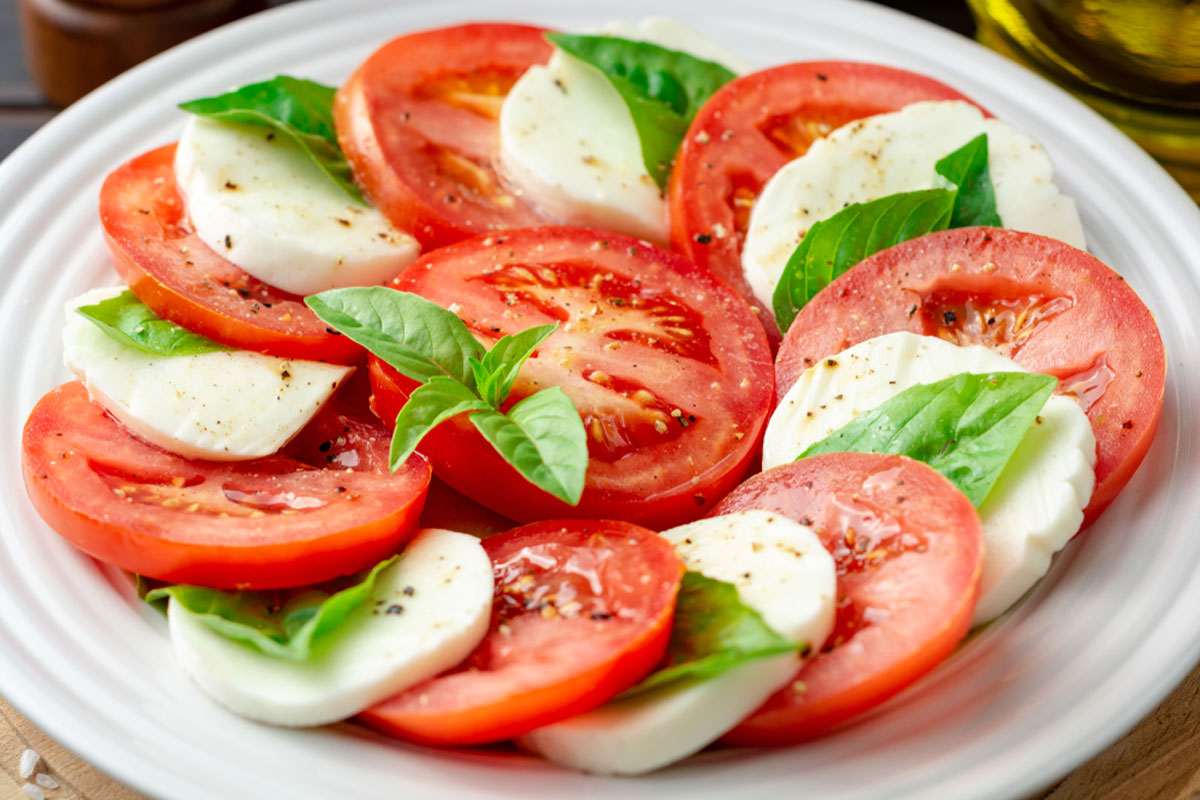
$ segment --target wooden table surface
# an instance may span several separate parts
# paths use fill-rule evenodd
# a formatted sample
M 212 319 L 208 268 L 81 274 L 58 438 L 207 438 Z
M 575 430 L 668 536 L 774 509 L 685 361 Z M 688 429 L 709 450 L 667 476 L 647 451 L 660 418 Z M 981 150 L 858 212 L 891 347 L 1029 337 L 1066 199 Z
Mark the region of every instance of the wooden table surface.
M 1056 785 L 1037 795 L 1038 800 L 1183 800 L 1200 797 L 1200 671 L 1199 667 L 1153 712 L 1130 733 Z M 139 800 L 145 796 L 122 785 L 61 747 L 0 697 L 0 800 L 28 800 L 23 784 L 41 787 L 47 800 Z M 16 14 L 16 0 L 0 0 L 0 160 L 57 112 L 44 102 L 23 65 Z M 937 0 L 896 0 L 888 3 L 965 33 L 973 27 L 965 9 Z M 40 756 L 33 774 L 21 776 L 22 754 L 29 749 Z M 42 782 L 56 786 L 50 789 L 36 782 L 40 775 Z

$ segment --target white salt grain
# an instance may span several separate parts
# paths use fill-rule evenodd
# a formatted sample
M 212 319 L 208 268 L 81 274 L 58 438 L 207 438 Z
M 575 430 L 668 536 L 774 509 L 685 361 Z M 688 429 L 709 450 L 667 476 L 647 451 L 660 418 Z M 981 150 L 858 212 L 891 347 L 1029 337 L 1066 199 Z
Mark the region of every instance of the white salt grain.
M 25 749 L 20 756 L 19 767 L 19 775 L 21 779 L 27 779 L 32 775 L 40 758 L 39 754 L 35 751 L 31 749 Z
M 31 783 L 27 782 L 21 786 L 23 792 L 32 800 L 45 800 L 45 793 L 43 789 Z
M 48 789 L 54 789 L 59 787 L 59 782 L 48 774 L 43 773 L 39 773 L 35 778 L 37 784 Z

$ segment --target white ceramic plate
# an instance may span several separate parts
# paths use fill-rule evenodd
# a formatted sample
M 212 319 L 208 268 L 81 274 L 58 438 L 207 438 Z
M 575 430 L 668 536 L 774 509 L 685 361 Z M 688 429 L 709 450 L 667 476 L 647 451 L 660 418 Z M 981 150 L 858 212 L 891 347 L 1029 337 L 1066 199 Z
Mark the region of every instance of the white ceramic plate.
M 1113 128 L 1071 98 L 967 40 L 882 8 L 863 4 L 709 0 L 658 4 L 652 9 L 686 19 L 762 65 L 812 58 L 866 59 L 921 71 L 949 83 L 1045 142 L 1055 159 L 1064 191 L 1077 198 L 1092 249 L 1125 276 L 1157 315 L 1170 360 L 1166 399 L 1159 437 L 1134 481 L 1092 529 L 1069 547 L 1019 609 L 974 638 L 935 673 L 858 725 L 803 747 L 770 752 L 716 751 L 641 780 L 609 780 L 572 774 L 508 751 L 447 752 L 420 749 L 382 739 L 350 725 L 305 732 L 273 729 L 242 721 L 209 703 L 174 666 L 162 621 L 135 601 L 120 576 L 72 550 L 40 521 L 25 498 L 18 458 L 21 424 L 40 395 L 67 377 L 59 362 L 62 301 L 90 286 L 113 282 L 96 217 L 95 198 L 104 173 L 141 151 L 174 139 L 183 117 L 173 104 L 284 71 L 336 83 L 377 46 L 401 32 L 470 19 L 510 18 L 575 29 L 602 22 L 591 4 L 544 0 L 396 3 L 332 0 L 286 7 L 201 38 L 131 71 L 62 114 L 0 166 L 0 434 L 7 457 L 0 464 L 0 692 L 67 747 L 137 788 L 172 799 L 390 797 L 448 798 L 621 796 L 626 798 L 827 796 L 904 798 L 1020 796 L 1048 784 L 1114 740 L 1146 713 L 1188 672 L 1200 651 L 1200 459 L 1195 422 L 1200 391 L 1200 361 L 1183 358 L 1198 336 L 1200 212 L 1154 163 Z M 604 17 L 636 19 L 650 11 L 645 0 L 610 0 Z

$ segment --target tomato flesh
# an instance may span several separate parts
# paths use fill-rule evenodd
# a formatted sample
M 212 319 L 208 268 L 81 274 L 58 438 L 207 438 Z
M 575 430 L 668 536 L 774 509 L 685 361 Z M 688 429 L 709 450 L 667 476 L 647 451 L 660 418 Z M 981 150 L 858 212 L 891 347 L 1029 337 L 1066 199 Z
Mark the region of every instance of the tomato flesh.
M 504 96 L 529 66 L 547 61 L 553 50 L 541 28 L 519 25 L 482 23 L 419 32 L 396 38 L 373 53 L 341 88 L 335 99 L 335 116 L 340 144 L 367 194 L 391 223 L 415 236 L 426 250 L 488 231 L 541 224 L 546 217 L 506 186 L 497 169 L 499 150 L 498 116 Z
M 651 531 L 623 522 L 552 519 L 485 538 L 483 545 L 494 565 L 495 585 L 491 629 L 473 653 L 458 668 L 409 689 L 359 715 L 366 724 L 404 738 L 433 744 L 476 744 L 505 740 L 598 706 L 643 678 L 663 658 L 683 568 L 671 545 Z
M 89 400 L 83 385 L 74 381 L 50 391 L 35 407 L 25 426 L 22 447 L 23 472 L 29 496 L 42 518 L 68 541 L 101 561 L 163 581 L 227 588 L 273 588 L 314 583 L 369 567 L 396 551 L 416 527 L 430 476 L 428 461 L 417 455 L 392 475 L 387 470 L 389 435 L 374 421 L 327 406 L 280 454 L 245 462 L 208 462 L 179 457 L 136 438 Z
M 197 333 L 227 345 L 283 357 L 346 363 L 362 360 L 364 353 L 358 346 L 326 327 L 298 296 L 286 293 L 255 279 L 205 244 L 192 230 L 172 169 L 176 145 L 169 145 L 137 157 L 108 175 L 101 189 L 100 217 L 116 270 L 137 297 L 160 316 Z
M 732 744 L 757 746 L 787 744 L 815 737 L 886 700 L 937 666 L 967 633 L 977 599 L 983 551 L 979 518 L 969 500 L 941 475 L 923 464 L 899 456 L 841 453 L 812 457 L 763 472 L 746 481 L 713 509 L 712 516 L 750 509 L 773 510 L 812 528 L 835 559 L 838 586 L 835 628 L 817 656 L 800 668 L 793 682 L 774 694 L 763 706 L 723 738 Z
M 1107 506 L 1135 472 L 1150 446 L 1159 420 L 1165 386 L 1165 355 L 1160 335 L 1149 309 L 1119 275 L 1090 254 L 1053 239 L 1023 232 L 986 228 L 968 228 L 941 232 L 906 242 L 870 257 L 840 276 L 801 310 L 780 349 L 776 369 L 780 397 L 803 370 L 821 358 L 878 335 L 901 330 L 940 337 L 958 344 L 979 344 L 993 348 L 1028 369 L 1058 377 L 1060 393 L 1075 397 L 1088 416 L 1097 440 L 1096 485 L 1085 513 L 1085 527 Z
M 430 253 L 410 265 L 391 285 L 455 310 L 477 336 L 486 343 L 538 324 L 557 323 L 561 326 L 522 368 L 508 404 L 548 386 L 559 385 L 579 409 L 588 441 L 590 463 L 581 503 L 572 507 L 533 487 L 502 460 L 463 414 L 436 428 L 421 444 L 441 479 L 504 516 L 525 521 L 561 516 L 620 518 L 659 529 L 697 518 L 739 481 L 753 459 L 771 401 L 770 354 L 763 333 L 743 300 L 709 274 L 669 252 L 628 237 L 582 228 L 551 227 L 522 230 L 471 240 Z M 392 421 L 416 384 L 373 357 L 370 362 L 374 409 L 383 420 Z
M 815 140 L 856 119 L 899 110 L 910 103 L 927 100 L 968 100 L 961 93 L 931 78 L 880 65 L 848 62 L 802 62 L 778 66 L 743 76 L 725 85 L 706 102 L 694 119 L 680 149 L 671 176 L 668 199 L 672 247 L 734 287 L 755 308 L 774 343 L 781 337 L 770 310 L 756 299 L 743 275 L 740 254 L 751 210 L 765 183 L 787 162 L 804 154 Z

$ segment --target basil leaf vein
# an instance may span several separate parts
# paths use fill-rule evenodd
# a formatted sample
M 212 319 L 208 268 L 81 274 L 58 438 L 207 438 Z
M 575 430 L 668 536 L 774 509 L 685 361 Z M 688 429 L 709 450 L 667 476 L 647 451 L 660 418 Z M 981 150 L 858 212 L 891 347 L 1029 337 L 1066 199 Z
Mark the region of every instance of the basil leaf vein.
M 982 504 L 1057 385 L 1056 377 L 1034 373 L 1003 372 L 980 374 L 960 374 L 934 383 L 913 385 L 872 410 L 861 414 L 832 434 L 807 448 L 799 457 L 836 452 L 866 452 L 905 455 L 928 464 L 953 482 L 977 508 Z
M 93 322 L 111 338 L 121 344 L 151 355 L 164 356 L 186 356 L 233 349 L 199 335 L 160 317 L 127 289 L 120 294 L 95 304 L 77 307 L 76 312 Z
M 570 55 L 600 70 L 619 93 L 630 112 L 641 144 L 643 161 L 648 173 L 661 190 L 665 190 L 671 164 L 695 113 L 716 90 L 737 76 L 720 64 L 653 44 L 609 36 L 580 35 L 549 33 L 545 38 Z
M 268 656 L 294 662 L 307 661 L 319 641 L 340 627 L 352 613 L 370 597 L 380 573 L 400 557 L 394 556 L 377 565 L 363 576 L 352 578 L 349 586 L 335 588 L 345 580 L 295 590 L 259 591 L 227 591 L 192 585 L 172 585 L 151 589 L 144 594 L 144 601 L 160 607 L 173 597 L 182 610 L 222 636 L 255 649 Z
M 758 612 L 741 602 L 734 585 L 707 577 L 700 573 L 689 570 L 683 577 L 664 666 L 618 697 L 624 699 L 656 690 L 665 686 L 709 679 L 752 660 L 792 652 L 804 652 L 812 646 L 798 643 L 779 634 L 769 627 Z
M 268 81 L 247 85 L 220 95 L 181 103 L 179 108 L 194 114 L 224 121 L 269 128 L 285 135 L 297 144 L 326 175 L 357 203 L 368 205 L 353 179 L 351 169 L 337 141 L 332 107 L 336 89 L 310 80 L 280 75 Z

